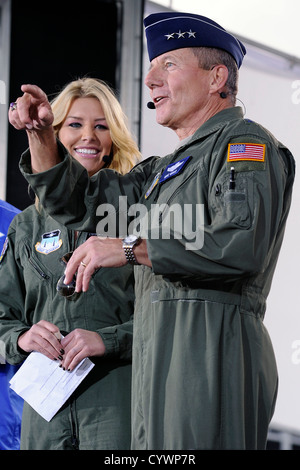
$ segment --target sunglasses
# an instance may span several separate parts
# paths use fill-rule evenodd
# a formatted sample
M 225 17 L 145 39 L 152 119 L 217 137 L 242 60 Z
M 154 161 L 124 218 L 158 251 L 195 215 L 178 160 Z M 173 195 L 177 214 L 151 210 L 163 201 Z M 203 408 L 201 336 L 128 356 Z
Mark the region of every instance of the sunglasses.
M 72 281 L 68 284 L 63 283 L 65 279 L 65 275 L 64 275 L 58 280 L 56 288 L 57 292 L 63 297 L 64 297 L 69 300 L 76 300 L 79 296 L 80 293 L 75 292 L 76 282 L 76 273 L 73 277 Z M 73 253 L 74 252 L 69 252 L 64 255 L 60 260 L 61 264 L 66 268 L 67 264 L 71 257 Z

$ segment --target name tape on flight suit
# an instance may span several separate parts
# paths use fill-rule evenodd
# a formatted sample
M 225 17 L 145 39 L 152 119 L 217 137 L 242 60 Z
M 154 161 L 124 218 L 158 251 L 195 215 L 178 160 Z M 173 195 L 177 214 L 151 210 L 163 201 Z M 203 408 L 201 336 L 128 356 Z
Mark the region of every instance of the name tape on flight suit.
M 183 169 L 188 161 L 190 160 L 191 156 L 188 156 L 177 162 L 169 164 L 161 175 L 160 171 L 154 178 L 150 186 L 146 192 L 145 197 L 146 200 L 150 195 L 158 183 L 163 183 L 169 179 L 174 177 L 178 175 Z
M 163 183 L 167 180 L 173 177 L 178 175 L 183 169 L 186 164 L 191 157 L 192 156 L 188 156 L 177 162 L 171 164 L 167 166 L 159 180 L 159 183 Z

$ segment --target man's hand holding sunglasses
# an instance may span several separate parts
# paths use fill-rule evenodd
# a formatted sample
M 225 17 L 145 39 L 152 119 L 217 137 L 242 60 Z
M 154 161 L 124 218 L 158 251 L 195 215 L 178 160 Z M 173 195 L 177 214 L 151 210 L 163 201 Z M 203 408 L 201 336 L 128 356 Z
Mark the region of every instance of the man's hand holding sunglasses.
M 99 268 L 112 267 L 120 267 L 128 263 L 123 248 L 123 240 L 120 238 L 115 238 L 92 236 L 84 243 L 77 248 L 73 253 L 67 264 L 65 272 L 65 284 L 70 284 L 76 280 L 76 292 L 87 292 L 91 278 L 94 272 Z M 146 240 L 142 240 L 135 250 L 135 256 L 138 264 L 143 264 L 151 267 L 151 262 L 148 255 Z

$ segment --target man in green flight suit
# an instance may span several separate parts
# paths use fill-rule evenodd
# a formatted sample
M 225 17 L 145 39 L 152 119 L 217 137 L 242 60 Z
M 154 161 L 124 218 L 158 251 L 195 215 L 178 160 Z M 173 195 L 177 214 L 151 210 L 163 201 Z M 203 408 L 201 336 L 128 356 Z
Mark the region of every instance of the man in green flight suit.
M 238 70 L 246 53 L 244 45 L 212 20 L 195 14 L 172 12 L 152 14 L 144 19 L 150 63 L 150 68 L 145 81 L 150 91 L 157 122 L 174 130 L 181 141 L 176 150 L 165 158 L 151 157 L 138 165 L 124 177 L 105 170 L 88 183 L 86 173 L 70 159 L 66 151 L 53 137 L 51 113 L 44 93 L 35 86 L 23 86 L 24 95 L 17 100 L 17 109 L 9 111 L 10 121 L 17 129 L 27 129 L 30 151 L 23 155 L 22 171 L 49 213 L 73 228 L 100 232 L 102 208 L 111 203 L 117 210 L 125 198 L 131 223 L 134 204 L 145 209 L 140 233 L 134 223 L 133 236 L 122 239 L 123 233 L 106 233 L 107 237 L 92 237 L 74 252 L 66 271 L 66 283 L 77 270 L 77 291 L 87 291 L 92 273 L 101 266 L 120 266 L 129 262 L 135 264 L 136 292 L 135 318 L 134 323 L 132 449 L 263 449 L 266 445 L 268 427 L 274 410 L 277 392 L 277 370 L 271 341 L 263 323 L 267 299 L 279 253 L 289 210 L 295 169 L 294 160 L 289 150 L 260 125 L 244 117 L 241 109 L 235 106 Z M 158 217 L 151 217 L 159 207 Z

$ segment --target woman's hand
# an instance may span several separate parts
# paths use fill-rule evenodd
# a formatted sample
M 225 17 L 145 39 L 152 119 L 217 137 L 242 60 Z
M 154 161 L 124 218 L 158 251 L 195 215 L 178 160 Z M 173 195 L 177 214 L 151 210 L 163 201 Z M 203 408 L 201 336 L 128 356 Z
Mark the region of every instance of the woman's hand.
M 98 356 L 103 356 L 105 352 L 105 347 L 103 341 L 101 337 L 98 333 L 91 331 L 80 329 L 75 329 L 65 337 L 61 340 L 61 346 L 64 350 L 63 359 L 60 365 L 65 369 L 69 371 L 73 370 L 80 362 L 82 360 L 87 357 Z
M 49 128 L 52 124 L 54 119 L 51 107 L 46 94 L 36 85 L 22 85 L 21 89 L 23 92 L 23 96 L 19 97 L 15 102 L 10 104 L 8 116 L 9 121 L 15 128 L 19 130 L 23 129 L 40 131 Z
M 14 102 L 10 104 L 8 114 L 9 122 L 18 130 L 26 129 L 31 156 L 31 161 L 32 173 L 37 173 L 45 171 L 51 168 L 55 165 L 60 162 L 59 154 L 57 146 L 55 133 L 52 125 L 54 118 L 52 110 L 46 94 L 37 85 L 22 85 L 21 90 L 25 93 Z
M 84 358 L 91 356 L 103 356 L 105 352 L 105 346 L 102 339 L 98 333 L 91 331 L 80 329 L 75 329 L 62 339 L 59 328 L 44 319 L 35 324 L 26 332 L 21 335 L 18 340 L 18 344 L 19 348 L 28 353 L 35 351 L 42 353 L 50 359 L 60 361 L 60 366 L 69 371 L 73 370 Z
M 19 348 L 26 352 L 38 351 L 53 360 L 62 359 L 63 350 L 60 341 L 60 331 L 58 327 L 51 323 L 44 320 L 42 320 L 32 326 L 28 331 L 19 336 L 18 340 L 18 344 Z

